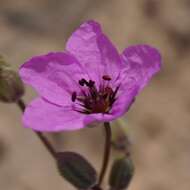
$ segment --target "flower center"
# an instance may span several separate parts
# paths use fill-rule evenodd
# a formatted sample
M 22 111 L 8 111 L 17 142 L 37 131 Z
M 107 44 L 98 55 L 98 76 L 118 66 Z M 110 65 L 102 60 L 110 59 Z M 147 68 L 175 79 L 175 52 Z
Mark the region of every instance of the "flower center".
M 81 90 L 81 94 L 83 95 L 77 95 L 77 92 L 73 92 L 71 98 L 72 102 L 76 102 L 80 107 L 79 109 L 75 109 L 75 111 L 79 111 L 78 112 L 87 114 L 94 113 L 108 113 L 116 99 L 116 95 L 118 91 L 119 87 L 119 86 L 114 89 L 114 90 L 110 87 L 109 82 L 111 79 L 112 78 L 108 75 L 104 75 L 103 77 L 102 75 L 103 82 L 98 91 L 95 84 L 95 81 L 90 80 L 88 81 L 83 78 L 80 80 L 79 81 L 79 85 L 83 87 L 87 87 L 87 90 Z

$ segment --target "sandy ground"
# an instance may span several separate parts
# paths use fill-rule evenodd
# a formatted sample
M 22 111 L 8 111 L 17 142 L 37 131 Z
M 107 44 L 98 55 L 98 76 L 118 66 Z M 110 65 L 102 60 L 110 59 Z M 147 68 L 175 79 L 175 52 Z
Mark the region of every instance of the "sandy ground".
M 148 43 L 160 49 L 163 57 L 163 69 L 152 81 L 148 87 L 140 94 L 132 108 L 123 119 L 128 127 L 133 146 L 132 151 L 136 169 L 136 173 L 129 189 L 150 190 L 190 190 L 189 174 L 190 166 L 190 97 L 190 17 L 190 0 L 184 0 L 100 0 L 20 0 L 14 1 L 8 0 L 0 0 L 0 51 L 16 70 L 27 59 L 34 55 L 55 51 L 63 50 L 66 40 L 73 30 L 83 21 L 90 19 L 95 19 L 101 23 L 104 30 L 116 45 L 120 51 L 128 45 L 139 43 Z M 16 105 L 9 105 L 0 103 L 0 190 L 47 190 L 58 189 L 72 190 L 75 189 L 58 175 L 53 160 L 32 131 L 22 127 L 21 114 Z M 74 150 L 86 156 L 95 166 L 99 172 L 104 139 L 102 127 L 92 128 L 70 133 L 47 135 L 58 150 Z M 29 101 L 37 95 L 32 89 L 27 87 L 25 101 Z

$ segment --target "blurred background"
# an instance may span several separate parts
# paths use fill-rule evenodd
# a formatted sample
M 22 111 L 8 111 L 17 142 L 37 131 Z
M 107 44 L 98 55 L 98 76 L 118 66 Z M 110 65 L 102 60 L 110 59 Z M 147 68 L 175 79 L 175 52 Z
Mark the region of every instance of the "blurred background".
M 27 59 L 35 55 L 42 54 L 52 51 L 60 51 L 64 50 L 66 40 L 80 24 L 88 19 L 94 19 L 101 23 L 103 29 L 120 51 L 131 44 L 145 43 L 155 46 L 160 50 L 163 57 L 163 66 L 161 71 L 138 97 L 130 110 L 122 120 L 128 128 L 132 144 L 132 152 L 136 170 L 135 176 L 128 190 L 138 189 L 143 190 L 190 190 L 190 184 L 190 103 L 190 0 L 92 0 L 0 0 L 0 51 L 16 70 Z M 62 179 L 57 173 L 54 161 L 39 140 L 31 130 L 22 128 L 20 111 L 16 105 L 0 103 L 0 189 L 5 190 L 49 190 L 56 189 L 75 190 L 72 186 Z M 98 172 L 101 164 L 104 140 L 104 135 L 101 127 L 86 129 L 76 132 L 53 134 L 46 134 L 58 150 L 75 150 L 91 160 Z M 26 102 L 31 101 L 36 95 L 32 89 L 28 87 L 24 98 Z

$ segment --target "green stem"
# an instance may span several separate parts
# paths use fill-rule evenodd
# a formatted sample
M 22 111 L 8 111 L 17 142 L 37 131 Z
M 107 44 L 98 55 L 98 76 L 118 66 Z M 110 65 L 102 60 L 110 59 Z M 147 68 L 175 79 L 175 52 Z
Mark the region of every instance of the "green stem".
M 35 131 L 34 132 L 39 138 L 49 152 L 53 157 L 54 158 L 56 159 L 56 152 L 52 145 L 51 144 L 48 140 L 41 132 Z M 18 107 L 20 108 L 23 113 L 26 107 L 24 102 L 21 98 L 17 103 Z
M 98 188 L 101 184 L 104 178 L 108 165 L 110 156 L 111 148 L 111 128 L 109 122 L 105 122 L 104 125 L 106 135 L 105 144 L 104 154 L 102 167 L 99 179 L 98 186 Z

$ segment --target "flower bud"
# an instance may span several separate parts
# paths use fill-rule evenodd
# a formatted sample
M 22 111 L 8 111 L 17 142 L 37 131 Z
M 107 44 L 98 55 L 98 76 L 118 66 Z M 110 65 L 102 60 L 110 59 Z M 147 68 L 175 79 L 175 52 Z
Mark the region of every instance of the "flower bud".
M 89 189 L 95 185 L 97 180 L 97 175 L 95 169 L 90 165 L 86 159 L 85 159 L 80 155 L 76 153 L 72 152 L 62 152 L 57 154 L 57 163 L 58 169 L 61 175 L 62 176 L 73 185 L 78 189 Z
M 133 176 L 134 172 L 134 166 L 130 157 L 122 157 L 124 158 L 117 159 L 113 164 L 110 175 L 109 180 L 109 184 L 111 188 L 111 190 L 122 190 L 128 187 L 129 184 Z
M 0 101 L 8 103 L 16 102 L 17 101 L 21 98 L 24 93 L 24 86 L 18 74 L 13 70 L 11 68 L 3 59 L 1 55 L 0 58 Z
M 0 65 L 8 65 L 4 60 L 2 55 L 0 55 Z

